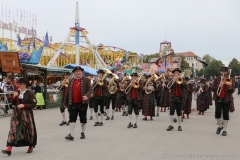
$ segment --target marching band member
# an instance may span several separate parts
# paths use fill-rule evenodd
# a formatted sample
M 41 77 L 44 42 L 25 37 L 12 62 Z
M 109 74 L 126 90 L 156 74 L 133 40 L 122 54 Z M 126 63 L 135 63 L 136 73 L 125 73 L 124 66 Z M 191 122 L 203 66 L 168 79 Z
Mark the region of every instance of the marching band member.
M 172 73 L 168 73 L 168 79 L 166 76 L 167 80 L 164 80 L 163 78 L 162 83 L 161 98 L 160 102 L 161 111 L 162 113 L 164 107 L 164 112 L 166 112 L 166 108 L 168 107 L 168 109 L 170 105 L 169 102 L 170 95 L 169 88 L 167 86 L 168 82 L 173 78 L 173 74 Z
M 116 111 L 118 108 L 119 112 L 121 107 L 123 111 L 122 116 L 128 116 L 127 110 L 128 112 L 128 106 L 126 104 L 126 97 L 125 90 L 126 88 L 130 77 L 127 77 L 127 74 L 125 73 L 123 78 L 120 83 L 120 81 L 118 81 L 118 86 L 119 86 L 117 90 L 116 97 L 116 102 L 115 107 L 116 105 Z
M 157 81 L 156 84 L 155 95 L 156 103 L 157 111 L 156 116 L 159 117 L 159 111 L 161 98 L 162 84 L 162 82 L 161 81 Z M 158 73 L 157 75 L 159 76 Z
M 94 108 L 93 110 L 94 106 L 93 104 L 94 104 L 93 92 L 90 96 L 90 98 L 88 104 L 88 105 L 90 109 L 90 120 L 93 120 L 93 112 Z M 91 87 L 93 83 L 93 79 L 90 74 L 86 73 L 85 75 L 88 79 L 89 78 L 91 85 Z
M 171 80 L 172 82 L 168 86 L 170 89 L 170 97 L 171 95 L 170 102 L 170 124 L 167 129 L 167 131 L 171 131 L 173 128 L 173 122 L 174 114 L 175 110 L 176 110 L 178 118 L 178 131 L 182 131 L 181 124 L 181 110 L 183 98 L 185 95 L 187 89 L 187 85 L 186 82 L 184 82 L 182 77 L 180 77 L 180 73 L 183 71 L 178 68 L 176 68 L 171 72 L 176 76 Z M 179 77 L 182 79 L 181 82 L 182 83 L 176 83 L 176 82 Z
M 127 88 L 130 88 L 128 92 L 126 93 L 127 95 L 128 110 L 129 118 L 130 121 L 127 127 L 129 128 L 134 127 L 132 128 L 137 128 L 137 122 L 139 115 L 139 111 L 140 103 L 142 99 L 142 87 L 140 81 L 141 78 L 139 77 L 138 79 L 138 74 L 136 73 L 132 73 L 132 80 L 128 82 L 128 84 L 126 89 L 127 91 Z M 132 112 L 134 109 L 135 117 L 135 122 L 133 126 L 132 122 Z M 137 87 L 133 85 L 136 85 L 136 82 L 138 86 Z
M 193 84 L 188 81 L 191 80 L 187 77 L 185 77 L 185 80 L 188 87 L 188 91 L 187 89 L 186 94 L 184 101 L 184 112 L 182 114 L 182 118 L 185 118 L 184 114 L 186 114 L 188 119 L 189 119 L 189 114 L 191 113 L 192 99 L 193 88 Z
M 101 81 L 104 83 L 101 85 L 97 84 L 95 88 L 94 89 L 93 93 L 94 99 L 94 110 L 96 118 L 96 122 L 95 122 L 94 126 L 103 126 L 103 122 L 104 108 L 104 104 L 106 95 L 107 85 L 106 81 L 103 76 L 105 74 L 104 70 L 98 70 L 97 73 L 98 73 L 98 77 L 94 83 L 98 83 L 96 82 Z M 101 119 L 99 123 L 98 114 L 98 105 L 100 105 Z
M 198 89 L 196 89 L 199 85 L 198 78 L 196 77 L 194 77 L 194 84 L 193 82 L 194 88 L 194 92 L 195 90 L 194 95 L 194 100 L 198 99 L 197 98 L 196 90 Z
M 200 83 L 198 87 L 197 87 L 195 91 L 197 95 L 197 100 L 196 98 L 197 105 L 197 109 L 199 116 L 200 114 L 204 115 L 204 110 L 205 112 L 208 104 L 207 91 L 207 86 L 204 78 L 202 78 L 201 80 L 200 78 Z
M 62 116 L 62 122 L 58 125 L 61 126 L 62 126 L 66 124 L 67 125 L 68 125 L 70 124 L 66 121 L 65 114 L 64 100 L 67 90 L 67 86 L 65 84 L 70 82 L 68 80 L 70 76 L 70 73 L 66 72 L 64 75 L 64 79 L 61 83 L 62 88 L 61 89 L 62 92 L 61 97 L 62 98 L 61 101 L 60 111 Z
M 206 81 L 206 83 L 208 87 L 207 91 L 208 101 L 209 106 L 212 106 L 213 102 L 212 104 L 212 91 L 211 90 L 212 84 L 209 80 L 208 78 Z
M 234 81 L 230 76 L 231 73 L 228 73 L 228 68 L 229 67 L 222 67 L 222 69 L 220 71 L 221 76 L 215 78 L 212 86 L 212 90 L 214 93 L 213 99 L 215 100 L 215 117 L 217 120 L 219 126 L 217 129 L 216 134 L 219 134 L 223 128 L 223 131 L 222 136 L 227 136 L 227 128 L 229 117 L 229 111 L 231 103 L 231 102 L 233 98 L 232 94 L 233 94 L 235 90 Z M 225 83 L 224 84 L 224 80 L 226 80 L 226 79 L 225 75 L 229 74 L 228 80 L 231 82 Z M 222 126 L 222 122 L 221 115 L 223 115 L 223 124 Z
M 152 75 L 148 75 L 147 80 L 143 86 L 144 86 L 143 89 L 144 91 L 145 89 L 145 93 L 143 97 L 143 102 L 142 115 L 144 115 L 144 116 L 143 120 L 147 120 L 147 116 L 150 116 L 150 119 L 153 120 L 152 117 L 155 116 L 155 93 L 154 91 L 156 87 L 155 82 L 152 80 L 154 80 L 154 76 Z
M 109 111 L 111 101 L 112 103 L 112 113 L 111 120 L 114 120 L 115 104 L 116 102 L 116 92 L 112 94 L 112 93 L 109 92 L 109 90 L 114 86 L 110 86 L 113 84 L 110 84 L 111 79 L 112 81 L 113 75 L 114 74 L 108 74 L 108 78 L 106 79 L 107 81 L 108 86 L 107 86 L 108 88 L 106 96 L 106 110 L 107 116 L 106 120 L 107 120 L 111 119 L 109 117 Z M 113 82 L 116 84 L 118 84 L 118 83 L 114 78 Z M 119 87 L 115 86 L 117 87 L 116 89 Z
M 90 83 L 91 83 L 89 79 L 83 76 L 83 73 L 84 69 L 79 66 L 76 66 L 73 70 L 74 78 L 69 79 L 69 84 L 68 89 L 65 96 L 64 103 L 64 108 L 68 107 L 69 114 L 69 118 L 70 134 L 65 137 L 66 140 L 70 140 L 73 141 L 74 139 L 74 132 L 78 115 L 79 115 L 80 119 L 81 127 L 81 134 L 80 139 L 84 139 L 85 138 L 85 134 L 84 134 L 86 126 L 87 120 L 87 113 L 88 103 L 87 103 L 92 93 L 92 89 Z

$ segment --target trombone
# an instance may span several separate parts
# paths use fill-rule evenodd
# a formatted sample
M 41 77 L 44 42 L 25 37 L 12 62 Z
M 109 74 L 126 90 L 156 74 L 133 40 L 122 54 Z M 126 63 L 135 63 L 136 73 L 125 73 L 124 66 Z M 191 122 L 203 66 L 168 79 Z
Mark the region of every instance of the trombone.
M 143 76 L 143 74 L 140 74 L 137 79 L 136 81 L 132 82 L 126 87 L 125 92 L 127 94 L 128 94 L 132 87 L 136 88 L 136 89 L 140 87 L 140 84 L 139 83 Z
M 167 85 L 167 88 L 170 89 L 173 85 L 174 83 L 181 84 L 183 83 L 183 78 L 185 74 L 184 71 L 183 73 L 178 76 L 179 75 L 176 75 L 172 78 L 174 79 L 171 79 Z
M 93 89 L 98 85 L 103 86 L 104 84 L 104 79 L 106 78 L 107 74 L 111 74 L 112 72 L 108 69 L 104 69 L 104 73 L 105 72 L 102 78 L 100 79 L 95 80 L 95 81 L 92 85 L 92 89 Z
M 226 79 L 224 73 L 223 76 L 221 78 L 220 82 L 224 81 L 223 82 L 222 84 L 218 86 L 217 93 L 219 97 L 222 90 L 223 84 L 230 85 L 228 84 L 232 83 L 232 79 L 230 78 L 232 70 L 233 69 L 229 69 L 229 75 Z
M 71 78 L 73 78 L 74 75 L 71 75 L 68 79 L 64 79 L 61 84 L 57 87 L 55 92 L 57 93 L 60 92 L 63 87 L 68 87 L 69 82 Z

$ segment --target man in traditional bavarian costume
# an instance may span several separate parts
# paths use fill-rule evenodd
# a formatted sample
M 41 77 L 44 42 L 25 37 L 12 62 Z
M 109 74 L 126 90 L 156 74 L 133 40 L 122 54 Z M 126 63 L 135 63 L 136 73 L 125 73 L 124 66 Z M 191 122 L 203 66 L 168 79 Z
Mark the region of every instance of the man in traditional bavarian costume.
M 85 138 L 85 134 L 84 134 L 86 126 L 87 120 L 87 115 L 88 101 L 92 92 L 92 90 L 89 79 L 83 76 L 83 73 L 84 69 L 79 66 L 76 66 L 73 70 L 74 78 L 70 79 L 68 88 L 64 101 L 65 109 L 68 105 L 69 117 L 70 134 L 65 137 L 66 140 L 70 140 L 73 141 L 74 139 L 74 132 L 78 114 L 80 118 L 81 128 L 81 134 L 80 139 L 84 139 Z
M 175 68 L 172 72 L 174 75 L 175 76 L 172 82 L 168 87 L 170 88 L 170 124 L 167 129 L 167 131 L 171 131 L 173 128 L 173 122 L 174 114 L 175 110 L 176 110 L 178 118 L 178 131 L 182 131 L 181 124 L 181 111 L 183 99 L 185 96 L 187 88 L 187 85 L 185 81 L 181 81 L 183 82 L 179 84 L 174 80 L 179 77 L 181 72 L 183 71 L 178 68 Z
M 70 124 L 66 121 L 65 114 L 64 100 L 67 90 L 67 85 L 66 87 L 65 83 L 69 83 L 69 80 L 70 74 L 71 73 L 67 72 L 65 73 L 64 74 L 64 79 L 61 83 L 62 88 L 61 89 L 62 92 L 61 97 L 62 98 L 61 101 L 60 111 L 62 116 L 62 122 L 58 125 L 61 126 L 62 126 L 66 124 L 67 125 L 68 125 Z
M 90 120 L 93 120 L 93 114 L 94 106 L 94 102 L 93 93 L 92 93 L 89 100 L 88 104 L 90 109 Z M 86 73 L 85 76 L 90 79 L 91 85 L 91 87 L 93 83 L 93 79 L 90 74 Z
M 215 78 L 212 86 L 212 90 L 214 93 L 213 100 L 215 100 L 215 117 L 217 120 L 219 126 L 217 129 L 216 134 L 219 134 L 223 128 L 223 131 L 222 136 L 227 136 L 227 128 L 229 117 L 229 111 L 231 103 L 231 102 L 233 98 L 232 94 L 234 93 L 235 89 L 234 82 L 233 78 L 226 77 L 231 81 L 227 83 L 224 82 L 227 74 L 231 74 L 229 73 L 228 72 L 228 67 L 222 67 L 221 71 L 220 69 L 221 76 Z M 223 115 L 223 120 L 221 119 L 221 115 Z
M 139 115 L 139 109 L 140 103 L 142 99 L 142 86 L 140 82 L 139 81 L 138 86 L 136 89 L 134 86 L 138 79 L 138 74 L 136 73 L 132 73 L 132 81 L 129 81 L 127 86 L 130 86 L 130 88 L 128 92 L 126 93 L 127 95 L 126 99 L 127 97 L 128 110 L 129 118 L 130 122 L 127 127 L 129 128 L 134 127 L 132 128 L 137 128 L 137 122 Z M 132 112 L 134 109 L 135 117 L 135 121 L 133 126 L 132 122 Z
M 106 120 L 109 120 L 110 119 L 109 114 L 110 103 L 112 102 L 112 113 L 111 120 L 114 120 L 115 104 L 116 102 L 116 92 L 112 94 L 108 91 L 110 90 L 112 86 L 110 86 L 109 82 L 112 80 L 113 76 L 112 74 L 108 74 L 107 83 L 108 87 L 107 85 L 108 88 L 106 92 L 107 92 L 106 95 L 106 110 L 107 116 Z M 118 85 L 118 83 L 115 79 L 114 82 L 116 85 Z M 117 86 L 115 87 L 119 88 Z
M 188 115 L 187 116 L 187 119 L 189 119 L 189 114 L 191 113 L 192 99 L 193 88 L 193 84 L 188 81 L 190 80 L 189 77 L 185 77 L 185 80 L 188 87 L 188 90 L 186 92 L 186 96 L 184 98 L 184 105 L 183 109 L 184 107 L 184 112 L 182 114 L 182 118 L 185 118 L 184 114 Z
M 95 122 L 94 126 L 103 126 L 103 122 L 104 108 L 104 100 L 106 96 L 107 84 L 107 82 L 104 78 L 103 80 L 103 75 L 105 74 L 104 70 L 98 70 L 97 73 L 98 73 L 98 77 L 94 83 L 97 83 L 95 88 L 93 88 L 94 105 L 94 110 L 96 118 L 96 122 Z M 101 119 L 99 123 L 98 114 L 98 106 L 100 105 Z M 104 83 L 101 85 L 99 85 L 98 81 L 102 81 Z

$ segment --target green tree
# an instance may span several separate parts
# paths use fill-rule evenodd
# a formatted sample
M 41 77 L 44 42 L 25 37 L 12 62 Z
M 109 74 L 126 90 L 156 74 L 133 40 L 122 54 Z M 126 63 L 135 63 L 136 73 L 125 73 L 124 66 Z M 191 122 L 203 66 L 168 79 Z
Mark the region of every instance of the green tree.
M 190 69 L 190 67 L 188 63 L 186 61 L 184 56 L 181 56 L 181 69 L 185 70 L 186 69 Z
M 204 55 L 202 59 L 204 60 L 202 61 L 204 61 L 208 64 L 215 59 L 215 58 L 209 55 L 210 54 L 205 54 L 207 55 Z
M 228 66 L 230 70 L 231 68 L 232 70 L 232 75 L 240 75 L 240 62 L 235 58 L 233 58 L 231 62 L 230 62 Z
M 203 76 L 205 68 L 204 70 L 203 68 L 199 70 L 196 70 L 196 76 L 199 77 Z
M 214 75 L 218 76 L 220 75 L 220 71 L 222 66 L 224 66 L 222 62 L 219 60 L 214 59 L 214 60 L 211 61 L 205 69 L 204 72 L 205 77 L 209 78 L 211 76 L 216 76 Z

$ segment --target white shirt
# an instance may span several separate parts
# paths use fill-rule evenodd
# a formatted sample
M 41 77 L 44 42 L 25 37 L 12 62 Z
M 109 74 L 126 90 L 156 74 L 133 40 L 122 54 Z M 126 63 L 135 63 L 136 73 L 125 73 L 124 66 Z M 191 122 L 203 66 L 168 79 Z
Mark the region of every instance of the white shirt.
M 24 95 L 24 94 L 27 90 L 27 89 L 23 91 L 20 90 L 20 93 L 18 98 L 21 99 L 23 99 Z

